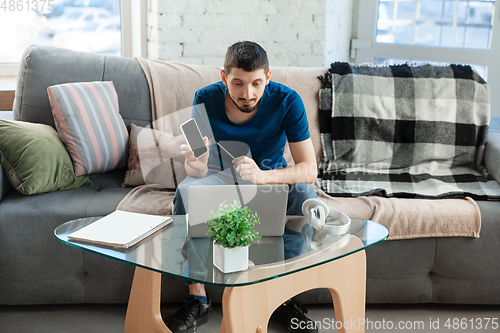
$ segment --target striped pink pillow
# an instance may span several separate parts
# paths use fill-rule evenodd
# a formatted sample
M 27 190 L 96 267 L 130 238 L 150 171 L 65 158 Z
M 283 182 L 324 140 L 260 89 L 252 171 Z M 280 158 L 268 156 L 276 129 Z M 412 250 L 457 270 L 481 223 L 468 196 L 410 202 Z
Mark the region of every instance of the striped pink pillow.
M 125 166 L 127 162 L 128 140 L 128 132 L 123 120 L 119 113 L 117 93 L 112 82 L 86 82 L 55 85 L 47 88 L 48 93 L 56 128 L 72 159 L 76 176 L 102 172 Z

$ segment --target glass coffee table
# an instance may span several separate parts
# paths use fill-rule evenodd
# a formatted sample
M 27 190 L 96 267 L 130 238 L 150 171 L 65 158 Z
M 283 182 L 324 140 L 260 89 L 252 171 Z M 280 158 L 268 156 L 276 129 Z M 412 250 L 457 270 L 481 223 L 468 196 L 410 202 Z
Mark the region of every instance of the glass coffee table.
M 266 332 L 269 318 L 276 308 L 288 299 L 309 289 L 324 288 L 329 289 L 333 300 L 338 332 L 364 332 L 366 277 L 366 262 L 365 249 L 385 240 L 388 235 L 387 229 L 378 223 L 369 220 L 353 219 L 349 233 L 342 236 L 324 234 L 312 229 L 303 216 L 288 217 L 285 232 L 282 237 L 263 237 L 249 249 L 250 267 L 244 271 L 225 274 L 212 265 L 213 245 L 209 238 L 191 238 L 187 236 L 187 224 L 184 216 L 173 216 L 174 222 L 126 251 L 69 241 L 67 235 L 99 219 L 99 217 L 86 218 L 70 221 L 57 227 L 54 232 L 56 237 L 66 244 L 136 266 L 125 322 L 125 332 L 171 332 L 164 323 L 160 313 L 161 291 L 161 273 L 205 284 L 225 287 L 222 301 L 223 318 L 220 332 Z

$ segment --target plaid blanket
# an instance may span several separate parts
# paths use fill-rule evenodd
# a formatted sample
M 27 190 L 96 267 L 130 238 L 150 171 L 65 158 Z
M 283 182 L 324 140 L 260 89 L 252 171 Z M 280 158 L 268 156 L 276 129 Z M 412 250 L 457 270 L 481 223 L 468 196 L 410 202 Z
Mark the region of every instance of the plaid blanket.
M 487 172 L 483 164 L 484 153 L 490 117 L 489 88 L 486 83 L 470 66 L 460 65 L 437 66 L 428 64 L 420 65 L 375 66 L 366 64 L 360 65 L 335 62 L 322 79 L 325 85 L 320 91 L 320 103 L 319 118 L 324 157 L 319 164 L 319 184 L 324 191 L 333 196 L 358 196 L 376 194 L 387 196 L 431 198 L 444 198 L 469 196 L 476 199 L 500 200 L 500 186 Z

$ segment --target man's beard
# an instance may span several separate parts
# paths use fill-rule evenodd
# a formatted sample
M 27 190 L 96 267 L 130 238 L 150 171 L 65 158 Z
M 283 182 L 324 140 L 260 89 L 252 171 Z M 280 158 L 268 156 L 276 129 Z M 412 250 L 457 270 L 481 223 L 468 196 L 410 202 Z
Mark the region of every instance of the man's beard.
M 251 106 L 246 106 L 240 107 L 229 93 L 228 91 L 228 93 L 231 99 L 234 104 L 241 112 L 246 113 L 251 113 L 258 107 L 260 103 L 260 98 L 259 100 L 255 105 Z M 239 99 L 242 100 L 244 99 Z

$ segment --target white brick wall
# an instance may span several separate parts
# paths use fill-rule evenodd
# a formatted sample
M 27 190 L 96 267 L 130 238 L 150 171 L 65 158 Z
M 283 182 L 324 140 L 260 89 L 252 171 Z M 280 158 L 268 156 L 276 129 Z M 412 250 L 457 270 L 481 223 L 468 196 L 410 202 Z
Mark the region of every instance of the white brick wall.
M 148 0 L 148 58 L 178 61 L 195 64 L 206 64 L 222 66 L 225 53 L 228 47 L 235 42 L 245 40 L 255 41 L 266 49 L 271 65 L 278 66 L 293 66 L 314 67 L 327 66 L 334 61 L 348 61 L 353 5 L 353 0 L 313 0 L 307 1 L 291 0 Z

